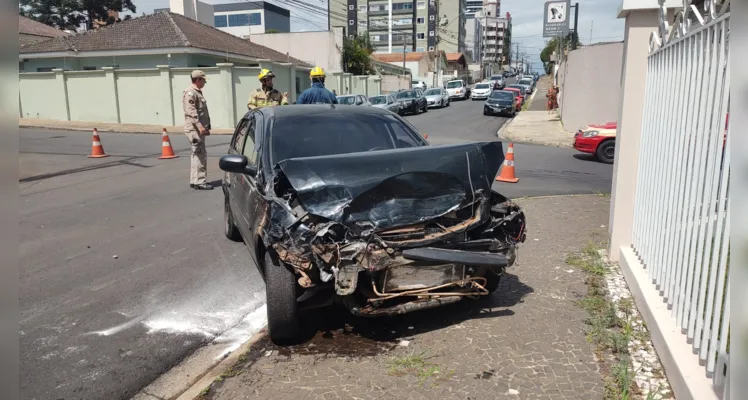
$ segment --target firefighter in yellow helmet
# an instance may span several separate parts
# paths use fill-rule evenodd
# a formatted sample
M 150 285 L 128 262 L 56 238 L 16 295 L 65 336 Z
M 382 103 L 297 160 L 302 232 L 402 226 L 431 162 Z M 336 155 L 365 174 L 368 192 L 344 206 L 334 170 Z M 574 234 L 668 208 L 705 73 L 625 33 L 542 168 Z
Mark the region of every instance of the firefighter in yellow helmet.
M 288 93 L 282 93 L 273 88 L 273 79 L 275 76 L 272 71 L 263 68 L 258 75 L 258 78 L 263 86 L 251 93 L 247 104 L 248 110 L 269 106 L 288 105 Z
M 336 96 L 331 92 L 325 88 L 324 84 L 325 80 L 325 72 L 321 67 L 317 66 L 310 71 L 310 79 L 312 83 L 312 87 L 304 91 L 297 100 L 296 104 L 338 104 Z

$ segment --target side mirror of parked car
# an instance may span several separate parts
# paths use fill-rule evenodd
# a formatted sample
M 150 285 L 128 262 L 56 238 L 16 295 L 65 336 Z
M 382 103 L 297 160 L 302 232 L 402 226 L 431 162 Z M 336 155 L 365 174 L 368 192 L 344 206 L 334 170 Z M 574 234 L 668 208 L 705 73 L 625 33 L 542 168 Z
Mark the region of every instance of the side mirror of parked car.
M 243 155 L 238 155 L 232 154 L 222 156 L 219 161 L 219 168 L 224 171 L 228 172 L 244 174 L 254 177 L 257 175 L 257 167 L 255 166 L 248 165 L 248 161 L 247 157 Z

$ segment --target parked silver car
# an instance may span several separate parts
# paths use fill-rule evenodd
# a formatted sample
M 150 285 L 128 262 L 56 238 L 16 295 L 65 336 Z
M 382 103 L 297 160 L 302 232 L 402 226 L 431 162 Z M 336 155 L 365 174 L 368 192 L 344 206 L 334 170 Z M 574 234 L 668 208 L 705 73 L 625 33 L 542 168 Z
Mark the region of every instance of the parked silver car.
M 450 105 L 449 95 L 445 89 L 441 88 L 432 88 L 425 91 L 424 94 L 426 98 L 427 103 L 427 107 L 445 107 Z
M 400 113 L 400 104 L 391 94 L 382 95 L 374 96 L 369 97 L 369 101 L 373 107 L 384 109 L 398 114 Z
M 337 97 L 338 103 L 344 105 L 370 106 L 372 105 L 365 96 L 361 95 L 342 95 Z

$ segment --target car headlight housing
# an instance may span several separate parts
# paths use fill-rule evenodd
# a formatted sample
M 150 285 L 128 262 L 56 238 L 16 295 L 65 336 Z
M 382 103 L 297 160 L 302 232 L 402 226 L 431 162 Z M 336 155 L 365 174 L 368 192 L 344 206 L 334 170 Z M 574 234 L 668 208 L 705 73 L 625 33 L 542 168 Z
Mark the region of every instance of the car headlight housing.
M 598 135 L 599 133 L 599 131 L 591 130 L 593 131 L 587 131 L 582 134 L 583 137 L 588 138 L 594 137 Z

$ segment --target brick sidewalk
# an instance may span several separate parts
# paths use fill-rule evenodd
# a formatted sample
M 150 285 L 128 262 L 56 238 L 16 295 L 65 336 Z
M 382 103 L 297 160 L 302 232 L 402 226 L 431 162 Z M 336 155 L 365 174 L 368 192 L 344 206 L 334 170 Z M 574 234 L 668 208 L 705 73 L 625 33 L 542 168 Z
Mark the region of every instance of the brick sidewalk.
M 473 399 L 601 399 L 605 390 L 591 344 L 586 341 L 583 321 L 588 314 L 573 303 L 585 294 L 584 273 L 567 266 L 564 261 L 569 253 L 581 249 L 595 235 L 598 240 L 607 235 L 609 199 L 592 195 L 584 196 L 519 199 L 528 216 L 529 231 L 527 242 L 520 248 L 518 262 L 503 279 L 499 293 L 480 301 L 466 301 L 450 306 L 395 318 L 365 320 L 353 318 L 342 312 L 309 312 L 305 324 L 311 331 L 307 341 L 297 346 L 281 348 L 262 338 L 243 358 L 229 375 L 214 383 L 204 398 L 213 399 Z
M 82 131 L 90 132 L 95 128 L 101 132 L 130 133 L 161 134 L 163 128 L 166 128 L 168 133 L 183 133 L 184 129 L 183 126 L 169 126 L 138 124 L 126 124 L 95 122 L 71 121 L 63 121 L 40 119 L 29 119 L 21 118 L 19 121 L 19 127 L 24 128 L 37 128 Z M 215 129 L 210 132 L 215 135 L 233 134 L 234 129 Z

